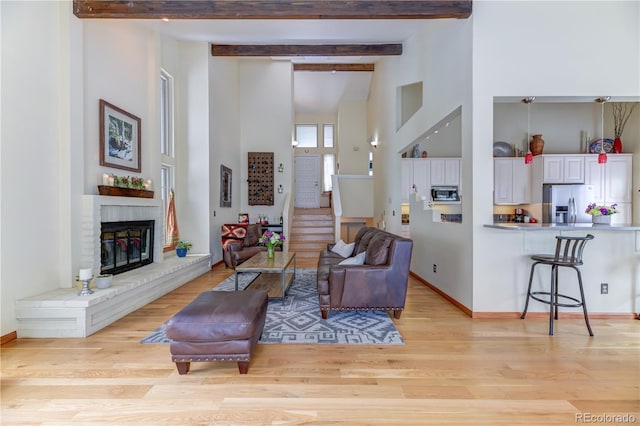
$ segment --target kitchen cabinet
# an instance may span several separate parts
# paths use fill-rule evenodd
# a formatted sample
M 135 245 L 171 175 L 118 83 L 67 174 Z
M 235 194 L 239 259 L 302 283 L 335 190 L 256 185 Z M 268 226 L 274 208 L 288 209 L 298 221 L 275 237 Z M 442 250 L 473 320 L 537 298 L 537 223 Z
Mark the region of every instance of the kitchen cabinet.
M 585 184 L 591 196 L 591 201 L 596 203 L 605 205 L 618 204 L 617 210 L 620 212 L 612 216 L 612 223 L 619 224 L 632 222 L 632 154 L 609 154 L 607 157 L 607 163 L 600 165 L 597 161 L 597 155 L 585 155 Z
M 516 157 L 514 158 L 494 158 L 494 204 L 527 204 L 531 202 L 531 180 L 530 167 L 526 165 L 523 157 Z
M 584 155 L 553 155 L 542 155 L 542 169 L 543 183 L 584 183 Z
M 401 203 L 409 203 L 409 198 L 416 195 L 413 189 L 414 185 L 417 190 L 418 195 L 428 197 L 430 194 L 430 186 L 429 182 L 430 176 L 430 163 L 427 159 L 417 158 L 401 159 Z
M 461 160 L 458 158 L 433 158 L 429 160 L 431 164 L 430 179 L 430 186 L 437 186 L 444 185 L 449 186 L 459 186 L 460 182 L 460 166 Z

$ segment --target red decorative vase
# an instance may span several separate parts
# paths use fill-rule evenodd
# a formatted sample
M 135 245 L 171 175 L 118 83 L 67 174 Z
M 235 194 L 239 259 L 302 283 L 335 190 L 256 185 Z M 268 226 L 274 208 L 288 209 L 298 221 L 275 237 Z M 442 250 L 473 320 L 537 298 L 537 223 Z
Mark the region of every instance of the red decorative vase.
M 621 153 L 622 151 L 622 143 L 620 138 L 618 137 L 616 137 L 613 144 L 613 152 L 616 153 Z

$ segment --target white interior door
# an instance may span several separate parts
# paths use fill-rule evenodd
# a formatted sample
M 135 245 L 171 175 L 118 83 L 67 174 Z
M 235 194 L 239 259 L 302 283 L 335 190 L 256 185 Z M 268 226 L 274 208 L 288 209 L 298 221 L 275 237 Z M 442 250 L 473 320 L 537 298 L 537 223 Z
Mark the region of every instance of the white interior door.
M 320 208 L 320 165 L 321 155 L 303 155 L 295 157 L 295 193 L 294 206 L 298 208 Z

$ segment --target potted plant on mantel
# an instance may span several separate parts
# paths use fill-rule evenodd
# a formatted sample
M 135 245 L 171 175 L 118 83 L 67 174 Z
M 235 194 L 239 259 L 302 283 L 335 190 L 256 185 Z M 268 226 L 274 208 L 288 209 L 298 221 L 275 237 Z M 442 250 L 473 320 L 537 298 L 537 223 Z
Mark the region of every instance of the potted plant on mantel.
M 186 240 L 181 240 L 176 246 L 176 253 L 178 257 L 185 257 L 187 253 L 192 247 L 192 243 Z

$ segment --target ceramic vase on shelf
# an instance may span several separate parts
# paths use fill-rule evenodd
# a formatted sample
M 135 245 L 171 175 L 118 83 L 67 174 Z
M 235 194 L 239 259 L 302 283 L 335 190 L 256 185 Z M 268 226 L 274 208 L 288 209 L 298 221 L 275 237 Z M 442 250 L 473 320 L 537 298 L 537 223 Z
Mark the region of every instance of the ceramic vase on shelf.
M 272 259 L 274 258 L 274 246 L 267 246 L 267 258 Z
M 613 145 L 613 152 L 616 153 L 622 153 L 622 143 L 620 137 L 615 137 Z
M 599 216 L 592 216 L 592 223 L 595 224 L 610 225 L 611 223 L 611 215 L 601 215 Z
M 544 146 L 544 141 L 541 134 L 537 134 L 532 136 L 532 139 L 529 144 L 529 148 L 533 155 L 534 156 L 542 154 Z

